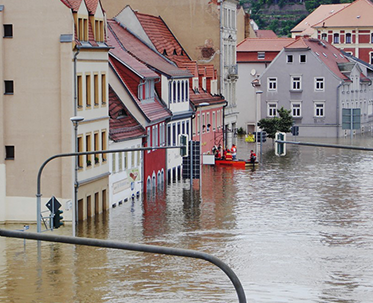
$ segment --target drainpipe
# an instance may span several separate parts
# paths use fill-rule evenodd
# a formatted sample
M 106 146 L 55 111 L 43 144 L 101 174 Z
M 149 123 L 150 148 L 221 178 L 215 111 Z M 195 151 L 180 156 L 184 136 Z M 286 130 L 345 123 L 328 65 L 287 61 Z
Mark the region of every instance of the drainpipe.
M 74 116 L 77 116 L 77 57 L 80 52 L 80 49 L 77 45 L 77 51 L 74 55 Z
M 344 84 L 343 83 L 342 81 L 337 87 L 336 92 L 337 90 L 337 99 L 336 114 L 337 122 L 336 120 L 337 124 L 337 138 L 339 138 L 339 134 L 340 120 L 340 114 L 341 116 L 339 102 L 340 102 L 340 98 L 339 95 L 340 97 L 339 91 L 340 87 Z

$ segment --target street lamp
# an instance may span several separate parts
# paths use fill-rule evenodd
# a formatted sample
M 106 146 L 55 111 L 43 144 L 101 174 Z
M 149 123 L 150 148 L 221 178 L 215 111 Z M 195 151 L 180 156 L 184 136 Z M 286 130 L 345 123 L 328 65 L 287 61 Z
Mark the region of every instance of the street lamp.
M 74 195 L 72 211 L 72 225 L 73 235 L 75 238 L 76 228 L 77 219 L 78 207 L 77 199 L 78 193 L 78 178 L 79 160 L 78 162 L 79 157 L 77 154 L 75 157 L 75 166 L 74 187 Z M 84 117 L 79 116 L 75 116 L 70 118 L 71 122 L 72 122 L 74 127 L 75 145 L 75 152 L 77 153 L 79 152 L 78 147 L 78 135 L 77 137 L 78 124 L 84 120 Z
M 264 92 L 260 90 L 256 90 L 256 104 L 255 125 L 255 130 L 256 134 L 255 136 L 256 140 L 255 145 L 255 152 L 257 155 L 258 157 L 258 153 L 257 148 L 259 135 L 258 132 L 258 123 L 261 115 L 260 104 L 260 95 Z

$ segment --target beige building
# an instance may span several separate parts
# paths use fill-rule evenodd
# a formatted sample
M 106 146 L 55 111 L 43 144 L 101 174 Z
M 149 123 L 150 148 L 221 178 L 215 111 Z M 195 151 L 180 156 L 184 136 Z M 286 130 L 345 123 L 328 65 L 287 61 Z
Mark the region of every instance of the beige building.
M 165 22 L 192 59 L 197 61 L 199 64 L 212 63 L 218 72 L 219 84 L 218 90 L 229 103 L 225 110 L 225 125 L 228 130 L 227 137 L 227 142 L 229 146 L 232 144 L 233 136 L 233 132 L 236 127 L 237 116 L 236 103 L 237 64 L 236 59 L 236 45 L 244 39 L 250 32 L 250 27 L 249 16 L 244 13 L 243 8 L 238 6 L 238 1 L 234 0 L 192 0 L 188 1 L 160 0 L 102 0 L 103 5 L 107 13 L 108 18 L 114 17 L 118 14 L 128 5 L 134 10 L 142 13 L 160 16 Z
M 109 126 L 108 121 L 107 61 L 109 49 L 105 42 L 105 29 L 106 19 L 99 1 L 74 0 L 68 2 L 64 0 L 39 0 L 35 1 L 23 0 L 3 0 L 0 7 L 0 20 L 3 25 L 4 35 L 0 42 L 0 61 L 1 67 L 0 80 L 3 84 L 4 93 L 0 95 L 0 193 L 0 222 L 35 222 L 37 217 L 37 205 L 36 200 L 38 171 L 44 161 L 53 155 L 75 152 L 75 131 L 70 118 L 74 116 L 81 116 L 85 120 L 80 122 L 77 130 L 79 151 L 90 151 L 106 149 Z M 80 156 L 77 180 L 79 185 L 76 212 L 76 218 L 83 219 L 107 208 L 108 167 L 106 157 L 98 154 L 96 160 L 94 156 Z M 64 220 L 71 220 L 75 203 L 74 197 L 75 165 L 74 157 L 56 158 L 46 165 L 41 176 L 41 211 L 47 210 L 45 205 L 52 196 L 56 197 L 62 205 Z

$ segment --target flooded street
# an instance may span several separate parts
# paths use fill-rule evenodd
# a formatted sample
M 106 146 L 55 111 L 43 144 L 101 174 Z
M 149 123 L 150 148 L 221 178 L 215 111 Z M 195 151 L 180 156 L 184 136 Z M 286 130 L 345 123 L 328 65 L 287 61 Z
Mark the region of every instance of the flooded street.
M 95 218 L 82 223 L 78 227 L 78 236 L 190 249 L 206 252 L 219 258 L 233 269 L 243 285 L 248 302 L 335 302 L 342 303 L 373 302 L 373 152 L 305 146 L 287 145 L 287 156 L 275 157 L 272 139 L 263 144 L 262 164 L 258 170 L 224 168 L 205 166 L 203 170 L 203 187 L 190 192 L 190 181 L 170 184 L 163 193 L 124 203 Z M 226 275 L 217 267 L 205 261 L 186 258 L 138 253 L 125 251 L 50 243 L 43 243 L 39 249 L 36 241 L 0 238 L 0 302 L 153 302 L 157 303 L 176 302 L 238 302 L 234 287 Z M 238 142 L 238 158 L 247 158 L 252 146 L 240 138 Z M 353 145 L 373 147 L 373 137 L 369 134 L 361 138 L 353 138 Z M 350 145 L 350 137 L 338 140 L 311 139 L 315 142 Z M 71 225 L 55 230 L 55 234 L 72 236 Z M 0 228 L 19 229 L 19 225 L 7 225 Z

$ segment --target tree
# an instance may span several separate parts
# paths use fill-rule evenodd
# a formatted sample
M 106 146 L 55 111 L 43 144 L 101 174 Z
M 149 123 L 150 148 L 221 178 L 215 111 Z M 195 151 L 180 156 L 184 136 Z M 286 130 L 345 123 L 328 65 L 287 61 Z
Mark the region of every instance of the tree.
M 291 111 L 287 110 L 282 107 L 280 107 L 282 108 L 277 110 L 279 117 L 267 118 L 262 119 L 258 122 L 258 126 L 264 131 L 267 133 L 267 137 L 270 138 L 274 139 L 275 137 L 276 132 L 284 132 L 286 133 L 291 132 L 291 128 L 293 125 L 293 119 L 291 115 Z

